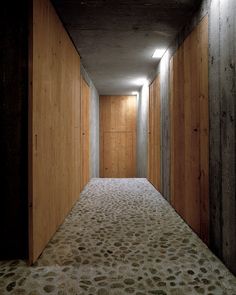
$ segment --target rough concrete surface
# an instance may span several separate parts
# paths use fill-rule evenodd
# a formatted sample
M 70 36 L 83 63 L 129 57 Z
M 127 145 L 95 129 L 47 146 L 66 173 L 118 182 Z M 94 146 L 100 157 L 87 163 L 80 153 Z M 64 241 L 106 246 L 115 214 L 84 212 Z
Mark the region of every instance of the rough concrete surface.
M 209 39 L 210 44 L 209 53 L 209 89 L 210 123 L 210 222 L 211 246 L 214 250 L 223 260 L 234 273 L 236 273 L 236 174 L 236 157 L 235 153 L 236 149 L 236 84 L 236 24 L 235 20 L 236 10 L 236 2 L 233 0 L 211 0 L 210 5 L 209 16 L 210 16 Z
M 90 177 L 99 177 L 99 95 L 96 88 L 93 83 L 88 74 L 82 64 L 81 66 L 81 73 L 86 81 L 90 87 Z
M 167 48 L 174 37 L 191 16 L 201 1 L 199 0 L 170 0 L 166 1 L 158 0 L 116 0 L 102 1 L 104 0 L 79 1 L 53 0 L 54 5 L 59 13 L 79 52 L 82 58 L 82 61 L 95 85 L 100 95 L 128 94 L 132 91 L 138 91 L 140 86 L 134 83 L 137 78 L 147 77 L 156 67 L 158 60 L 151 59 L 156 47 L 162 47 Z
M 137 166 L 137 177 L 147 177 L 148 161 L 148 118 L 149 96 L 149 89 L 148 85 L 144 85 L 139 93 L 137 98 L 138 100 L 137 105 L 138 103 L 137 122 L 137 156 L 136 160 Z

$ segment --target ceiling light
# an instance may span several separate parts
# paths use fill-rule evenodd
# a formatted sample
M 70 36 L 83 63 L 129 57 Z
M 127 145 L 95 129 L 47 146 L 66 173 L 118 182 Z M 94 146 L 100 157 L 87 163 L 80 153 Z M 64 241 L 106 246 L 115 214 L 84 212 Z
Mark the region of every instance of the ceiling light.
M 136 91 L 132 91 L 132 95 L 137 95 L 140 94 Z
M 153 58 L 161 58 L 164 54 L 166 50 L 167 49 L 156 49 L 152 57 Z
M 141 86 L 148 83 L 148 80 L 145 78 L 140 78 L 136 80 L 135 79 L 135 84 L 139 86 Z

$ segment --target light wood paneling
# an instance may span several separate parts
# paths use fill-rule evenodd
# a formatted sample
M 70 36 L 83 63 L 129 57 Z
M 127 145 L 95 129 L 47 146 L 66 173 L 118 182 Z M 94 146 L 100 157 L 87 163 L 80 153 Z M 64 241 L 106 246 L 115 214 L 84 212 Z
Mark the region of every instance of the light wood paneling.
M 32 62 L 32 73 L 30 79 L 31 90 L 29 115 L 32 122 L 30 133 L 32 153 L 31 168 L 32 173 L 31 178 L 32 183 L 29 202 L 30 262 L 35 261 L 40 254 L 79 196 L 80 186 L 80 58 L 49 0 L 33 0 Z
M 81 77 L 81 148 L 81 191 L 88 182 L 90 178 L 90 88 L 89 86 L 82 76 Z
M 200 236 L 206 242 L 208 242 L 208 211 L 209 189 L 208 172 L 209 158 L 208 151 L 209 147 L 208 138 L 209 127 L 208 102 L 208 19 L 206 16 L 184 42 L 173 57 L 170 63 L 170 85 L 171 97 L 170 102 L 171 124 L 171 203 L 177 211 Z
M 120 178 L 125 177 L 136 177 L 136 127 L 137 105 L 136 96 L 100 96 L 100 177 L 116 177 Z
M 148 145 L 148 178 L 151 183 L 155 186 L 157 190 L 161 191 L 161 132 L 161 128 L 160 123 L 161 125 L 160 112 L 160 79 L 159 74 L 152 83 L 149 88 L 149 122 Z

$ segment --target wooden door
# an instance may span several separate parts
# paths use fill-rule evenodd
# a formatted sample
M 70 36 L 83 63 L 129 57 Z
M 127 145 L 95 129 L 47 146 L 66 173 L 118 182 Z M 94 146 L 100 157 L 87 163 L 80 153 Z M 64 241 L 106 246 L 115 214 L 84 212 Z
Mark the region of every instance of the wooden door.
M 160 115 L 161 115 L 160 108 L 160 79 L 159 74 L 152 83 L 149 88 L 149 121 L 148 144 L 148 180 L 154 185 L 157 190 L 161 191 L 161 135 L 160 130 L 161 132 L 161 125 L 160 127 L 161 122 Z
M 82 144 L 81 151 L 81 191 L 82 191 L 84 187 L 88 182 L 90 178 L 90 88 L 89 86 L 83 77 L 81 77 L 81 146 Z
M 129 177 L 136 177 L 136 127 L 137 105 L 137 101 L 136 96 L 100 96 L 100 177 L 124 178 Z
M 208 221 L 209 183 L 208 167 L 209 163 L 209 141 L 208 137 L 209 129 L 208 100 L 208 19 L 206 16 L 188 37 L 172 58 L 170 65 L 170 77 L 171 99 L 170 103 L 171 125 L 171 203 L 176 210 L 205 242 L 208 242 Z
M 30 52 L 29 85 L 29 259 L 30 263 L 35 261 L 71 209 L 75 202 L 79 198 L 80 180 L 80 132 L 80 58 L 53 7 L 49 0 L 35 0 L 32 7 L 33 11 Z

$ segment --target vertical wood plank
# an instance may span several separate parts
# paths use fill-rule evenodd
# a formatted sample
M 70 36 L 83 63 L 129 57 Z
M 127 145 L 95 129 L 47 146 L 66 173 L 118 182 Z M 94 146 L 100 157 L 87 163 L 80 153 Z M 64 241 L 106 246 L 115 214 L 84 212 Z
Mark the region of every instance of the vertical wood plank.
M 136 177 L 136 127 L 137 105 L 136 96 L 100 96 L 100 177 Z
M 55 11 L 49 0 L 33 0 L 33 13 L 32 68 L 32 97 L 29 111 L 32 117 L 32 127 L 30 131 L 32 159 L 31 164 L 32 169 L 31 192 L 29 208 L 30 258 L 31 263 L 35 261 L 66 216 L 79 196 L 80 162 L 79 156 L 80 152 L 80 140 L 78 130 L 80 130 L 80 58 Z
M 171 60 L 170 65 L 170 96 L 171 102 L 170 106 L 171 118 L 171 202 L 176 210 L 202 239 L 207 243 L 208 242 L 209 194 L 209 174 L 208 170 L 209 160 L 208 123 L 209 119 L 208 110 L 208 37 L 207 33 L 208 27 L 208 19 L 206 16 L 186 39 L 177 51 Z
M 185 113 L 184 86 L 184 78 L 183 74 L 184 68 L 184 51 L 182 46 L 176 53 L 173 58 L 172 76 L 171 83 L 171 103 L 172 107 L 171 112 L 171 143 L 174 142 L 171 145 L 171 157 L 174 159 L 171 163 L 171 169 L 172 173 L 171 175 L 172 183 L 171 192 L 172 190 L 171 199 L 171 203 L 182 217 L 184 215 L 185 207 L 185 200 L 183 196 L 185 196 L 185 169 L 181 169 L 182 165 L 185 165 L 185 139 L 186 135 L 185 126 Z M 181 132 L 181 135 L 178 134 Z M 178 173 L 175 172 L 178 170 Z
M 185 114 L 185 186 L 185 218 L 190 223 L 192 228 L 197 232 L 200 232 L 200 182 L 199 184 L 200 177 L 199 140 L 199 105 L 198 90 L 199 86 L 198 83 L 199 77 L 198 66 L 196 62 L 197 51 L 196 46 L 196 28 L 185 41 L 183 47 L 184 45 L 184 92 Z

